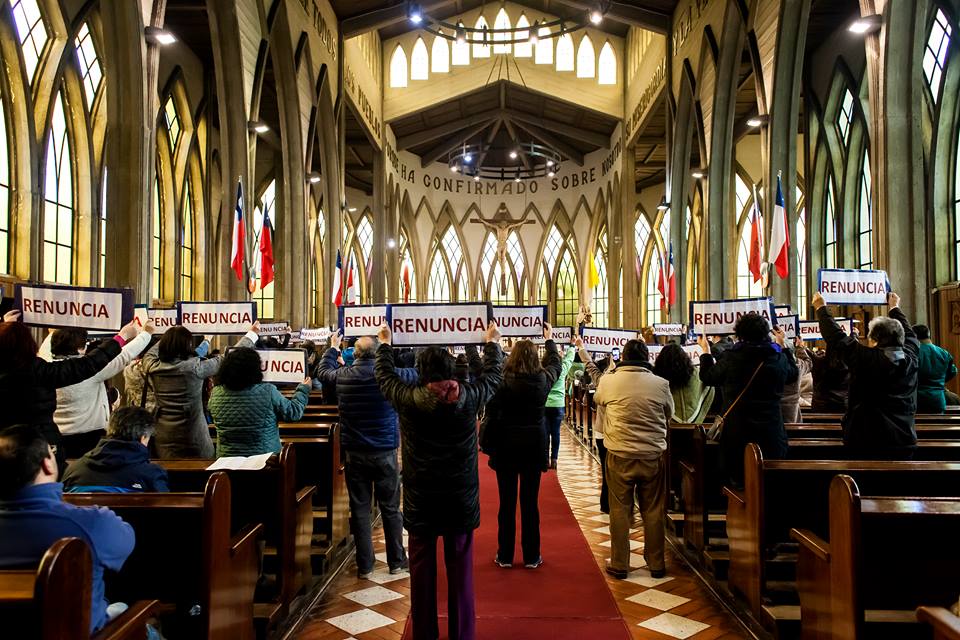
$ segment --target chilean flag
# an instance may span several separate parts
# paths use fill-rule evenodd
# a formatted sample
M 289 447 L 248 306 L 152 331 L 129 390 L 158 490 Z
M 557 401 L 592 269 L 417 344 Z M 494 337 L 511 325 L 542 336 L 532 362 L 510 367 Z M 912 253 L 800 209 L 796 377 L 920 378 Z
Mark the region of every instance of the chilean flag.
M 273 231 L 269 216 L 269 210 L 264 210 L 263 223 L 260 236 L 261 268 L 260 270 L 261 282 L 260 287 L 263 289 L 274 280 L 274 258 L 272 244 L 272 233 Z
M 669 257 L 665 264 L 665 268 L 661 268 L 660 276 L 658 284 L 658 289 L 662 296 L 661 303 L 661 308 L 668 310 L 674 304 L 676 295 L 676 281 L 674 269 L 674 261 L 672 247 L 672 241 L 669 246 Z
M 749 261 L 749 272 L 752 274 L 754 283 L 760 281 L 762 277 L 763 245 L 762 247 L 763 232 L 758 201 L 756 193 L 756 189 L 754 189 L 754 203 L 751 220 L 751 231 Z
M 357 294 L 358 294 L 354 273 L 355 269 L 352 257 L 349 263 L 346 287 L 346 296 L 345 305 L 355 305 L 357 301 Z
M 231 267 L 239 280 L 244 281 L 245 262 L 244 259 L 245 237 L 245 227 L 243 217 L 243 204 L 242 183 L 238 181 L 237 197 L 234 223 L 232 239 L 231 262 Z
M 333 293 L 332 298 L 332 303 L 338 306 L 342 305 L 343 294 L 343 290 L 342 286 L 343 282 L 342 273 L 342 262 L 340 250 L 338 249 L 336 262 L 336 266 L 334 272 L 334 280 L 332 290 Z
M 776 271 L 782 280 L 789 276 L 788 252 L 789 248 L 789 237 L 784 197 L 783 199 L 780 173 L 778 174 L 776 199 L 773 217 L 768 261 L 776 266 Z
M 411 281 L 409 263 L 404 262 L 402 275 L 403 293 L 403 299 L 404 303 L 409 303 L 410 294 L 411 292 Z

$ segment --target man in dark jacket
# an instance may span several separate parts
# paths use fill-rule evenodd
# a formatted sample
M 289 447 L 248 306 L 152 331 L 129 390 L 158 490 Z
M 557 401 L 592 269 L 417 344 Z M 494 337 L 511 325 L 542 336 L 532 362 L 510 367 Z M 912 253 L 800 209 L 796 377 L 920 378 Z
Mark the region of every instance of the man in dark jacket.
M 140 492 L 168 492 L 167 473 L 163 467 L 150 462 L 148 445 L 155 428 L 155 421 L 151 413 L 139 407 L 124 407 L 114 412 L 109 421 L 105 438 L 101 439 L 95 448 L 71 464 L 63 475 L 62 481 L 67 492 L 104 492 L 117 493 Z
M 498 343 L 501 333 L 491 322 L 484 338 L 486 342 L 481 373 L 471 384 L 455 380 L 455 359 L 441 347 L 429 347 L 420 354 L 417 361 L 420 380 L 416 387 L 405 384 L 396 370 L 389 328 L 383 327 L 378 335 L 381 343 L 377 351 L 375 373 L 381 391 L 398 411 L 402 436 L 404 507 L 404 525 L 409 533 L 411 580 L 411 612 L 413 635 L 418 640 L 435 640 L 439 635 L 437 620 L 437 537 L 443 537 L 448 590 L 449 640 L 472 640 L 476 639 L 473 582 L 472 540 L 480 519 L 477 432 L 477 410 L 488 402 L 500 383 L 503 354 Z
M 341 340 L 339 332 L 331 335 L 331 346 L 324 355 L 318 367 L 317 376 L 321 383 L 335 385 L 341 426 L 341 448 L 345 462 L 345 473 L 350 505 L 351 528 L 356 546 L 357 575 L 366 579 L 373 571 L 375 560 L 372 539 L 371 502 L 375 495 L 381 511 L 389 570 L 391 574 L 397 574 L 409 568 L 402 539 L 402 516 L 400 510 L 400 481 L 397 454 L 399 440 L 396 411 L 381 393 L 374 374 L 374 361 L 377 345 L 375 338 L 361 337 L 355 343 L 353 365 L 341 367 L 339 363 Z M 416 369 L 398 369 L 398 375 L 405 384 L 414 384 L 417 379 Z
M 849 369 L 840 356 L 831 351 L 825 351 L 816 352 L 810 351 L 813 382 L 813 390 L 811 410 L 815 412 L 834 413 L 841 413 L 846 411 L 850 377 Z
M 118 615 L 126 607 L 108 604 L 104 591 L 103 573 L 105 569 L 119 571 L 135 545 L 134 529 L 109 509 L 98 507 L 77 507 L 64 503 L 62 497 L 63 485 L 57 482 L 57 463 L 51 447 L 38 428 L 26 425 L 15 425 L 0 431 L 0 568 L 16 568 L 35 567 L 52 544 L 60 538 L 77 536 L 90 547 L 93 562 L 91 632 L 100 629 L 112 615 Z
M 826 308 L 823 298 L 817 292 L 812 299 L 821 333 L 828 346 L 828 351 L 836 351 L 850 369 L 850 384 L 847 409 L 842 421 L 844 444 L 856 457 L 870 459 L 911 459 L 916 448 L 915 421 L 919 343 L 906 317 L 899 308 L 900 297 L 891 291 L 888 295 L 889 315 L 875 318 L 869 323 L 868 344 L 864 346 L 855 338 L 844 333 Z
M 785 385 L 796 380 L 799 372 L 792 354 L 784 348 L 785 337 L 781 329 L 774 333 L 775 341 L 770 338 L 770 325 L 766 319 L 755 313 L 749 313 L 740 318 L 734 326 L 737 342 L 723 351 L 722 357 L 715 361 L 711 351 L 711 344 L 701 336 L 698 342 L 703 350 L 700 360 L 700 378 L 703 383 L 721 389 L 723 397 L 723 413 L 728 412 L 720 442 L 722 461 L 730 482 L 735 486 L 742 486 L 744 448 L 751 442 L 759 445 L 766 459 L 782 459 L 787 455 L 788 444 L 780 405 Z

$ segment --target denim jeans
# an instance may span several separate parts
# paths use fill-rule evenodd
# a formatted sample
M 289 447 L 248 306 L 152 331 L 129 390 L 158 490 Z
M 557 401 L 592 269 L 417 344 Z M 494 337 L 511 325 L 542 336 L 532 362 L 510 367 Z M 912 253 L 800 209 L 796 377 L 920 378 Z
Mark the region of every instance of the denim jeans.
M 400 479 L 396 450 L 371 452 L 345 451 L 345 473 L 350 505 L 350 524 L 356 547 L 356 560 L 359 573 L 364 574 L 373 571 L 375 559 L 372 540 L 372 500 L 375 496 L 380 508 L 384 531 L 388 565 L 392 570 L 400 567 L 407 561 L 402 539 L 402 516 L 400 510 Z
M 544 415 L 546 430 L 549 442 L 550 461 L 556 461 L 558 458 L 560 442 L 560 428 L 564 418 L 565 412 L 564 407 L 546 407 Z

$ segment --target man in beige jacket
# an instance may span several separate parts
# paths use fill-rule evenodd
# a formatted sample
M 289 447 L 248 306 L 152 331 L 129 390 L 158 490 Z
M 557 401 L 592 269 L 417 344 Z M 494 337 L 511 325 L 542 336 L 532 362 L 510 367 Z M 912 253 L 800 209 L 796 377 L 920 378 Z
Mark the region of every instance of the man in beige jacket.
M 644 342 L 632 339 L 623 347 L 622 360 L 616 369 L 600 378 L 593 401 L 604 410 L 604 443 L 607 450 L 606 476 L 609 488 L 611 549 L 611 558 L 607 568 L 609 574 L 622 580 L 629 574 L 629 544 L 635 494 L 639 498 L 644 530 L 644 556 L 651 575 L 656 578 L 665 576 L 665 542 L 664 525 L 666 498 L 666 474 L 664 456 L 668 425 L 675 406 L 668 382 L 652 373 L 648 361 L 648 350 Z

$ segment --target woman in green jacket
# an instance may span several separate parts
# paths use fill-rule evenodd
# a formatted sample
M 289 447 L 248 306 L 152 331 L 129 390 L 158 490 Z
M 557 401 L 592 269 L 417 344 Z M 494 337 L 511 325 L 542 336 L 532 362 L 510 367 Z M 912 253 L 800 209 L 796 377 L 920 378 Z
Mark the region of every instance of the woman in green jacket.
M 713 401 L 715 390 L 702 384 L 699 375 L 695 375 L 695 369 L 687 353 L 677 343 L 670 343 L 663 347 L 654 364 L 654 373 L 669 382 L 675 408 L 673 420 L 680 423 L 702 424 Z
M 285 398 L 273 384 L 262 382 L 261 359 L 254 349 L 243 347 L 230 350 L 224 358 L 219 373 L 219 384 L 213 390 L 207 404 L 217 429 L 217 457 L 232 456 L 249 456 L 272 452 L 279 453 L 281 448 L 278 426 L 278 421 L 297 421 L 302 417 L 309 398 L 311 379 L 307 378 L 298 386 L 291 399 Z

